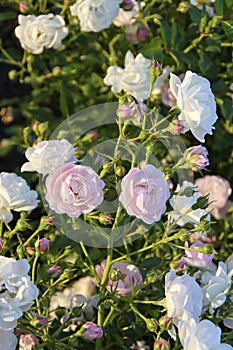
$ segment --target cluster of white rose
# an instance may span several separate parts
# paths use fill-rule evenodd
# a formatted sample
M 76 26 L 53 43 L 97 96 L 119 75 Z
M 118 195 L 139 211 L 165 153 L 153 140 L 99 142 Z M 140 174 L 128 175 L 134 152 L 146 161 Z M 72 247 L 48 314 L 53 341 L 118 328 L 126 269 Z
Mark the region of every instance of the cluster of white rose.
M 210 314 L 213 314 L 215 310 L 221 307 L 226 300 L 231 287 L 231 281 L 233 274 L 232 262 L 233 254 L 226 263 L 220 261 L 217 268 L 213 263 L 208 271 L 199 271 L 193 276 L 186 274 L 180 276 L 176 276 L 176 272 L 173 268 L 165 277 L 165 290 L 166 298 L 167 316 L 172 318 L 173 324 L 177 327 L 179 339 L 185 350 L 201 349 L 208 350 L 220 349 L 224 350 L 233 349 L 229 344 L 221 343 L 221 329 L 209 320 L 203 319 L 204 313 L 209 309 Z M 176 331 L 174 325 L 169 332 L 174 339 L 176 338 Z
M 17 342 L 17 338 L 14 333 L 14 329 L 17 325 L 17 320 L 22 316 L 24 312 L 29 310 L 38 295 L 38 289 L 31 280 L 28 274 L 30 266 L 25 259 L 19 260 L 18 261 L 12 258 L 0 256 L 0 307 L 1 311 L 0 316 L 0 350 L 11 350 L 16 348 Z

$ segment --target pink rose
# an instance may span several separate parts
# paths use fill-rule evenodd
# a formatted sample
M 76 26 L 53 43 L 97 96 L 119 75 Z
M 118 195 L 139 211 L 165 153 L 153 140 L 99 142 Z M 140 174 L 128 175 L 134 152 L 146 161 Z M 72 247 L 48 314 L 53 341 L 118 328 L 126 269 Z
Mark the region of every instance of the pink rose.
M 227 211 L 231 205 L 230 201 L 228 201 L 228 198 L 231 194 L 232 190 L 228 181 L 223 178 L 219 176 L 212 175 L 208 175 L 200 178 L 195 181 L 195 185 L 198 186 L 199 195 L 204 196 L 209 194 L 209 203 L 208 209 L 211 213 L 216 219 L 220 219 L 225 216 Z
M 197 251 L 185 249 L 185 254 L 187 255 L 183 257 L 182 260 L 186 263 L 191 266 L 194 266 L 202 268 L 207 268 L 211 263 L 214 256 L 214 254 L 206 254 L 203 252 L 199 252 L 198 250 L 199 248 L 203 248 L 205 245 L 203 242 L 199 241 L 196 242 L 190 246 L 191 249 L 195 249 Z M 188 248 L 188 244 L 189 243 L 185 242 L 185 247 Z
M 50 208 L 59 214 L 66 214 L 71 217 L 79 217 L 82 213 L 87 214 L 97 207 L 103 200 L 103 189 L 105 185 L 104 183 L 94 171 L 93 169 L 88 166 L 76 165 L 69 163 L 58 168 L 46 178 L 46 186 L 47 190 L 46 199 L 48 201 Z
M 106 284 L 106 289 L 110 292 L 115 292 L 117 296 L 123 296 L 132 292 L 133 288 L 135 290 L 139 288 L 142 284 L 143 280 L 139 270 L 135 265 L 128 263 L 116 263 L 112 265 L 109 273 L 109 277 Z M 106 259 L 101 264 L 95 267 L 96 271 L 100 278 L 102 278 L 105 270 L 106 264 Z
M 84 329 L 86 329 L 82 335 L 83 338 L 88 339 L 92 339 L 101 338 L 103 336 L 103 332 L 101 327 L 92 322 L 86 322 L 83 326 Z
M 129 215 L 133 215 L 140 219 L 142 219 L 145 223 L 150 224 L 160 220 L 162 215 L 166 209 L 166 202 L 170 195 L 169 188 L 167 183 L 164 178 L 163 173 L 152 165 L 148 165 L 141 169 L 137 168 L 132 168 L 124 178 L 122 179 L 121 186 L 122 191 L 119 197 L 120 202 L 121 202 Z

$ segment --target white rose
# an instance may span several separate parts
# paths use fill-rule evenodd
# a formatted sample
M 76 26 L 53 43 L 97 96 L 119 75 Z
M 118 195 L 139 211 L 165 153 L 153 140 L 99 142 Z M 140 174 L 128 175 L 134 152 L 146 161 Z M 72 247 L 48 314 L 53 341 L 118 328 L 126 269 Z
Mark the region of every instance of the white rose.
M 149 68 L 151 64 L 151 60 L 147 59 L 140 52 L 134 59 L 134 57 L 131 51 L 127 51 L 125 58 L 125 69 L 117 66 L 112 66 L 108 68 L 106 77 L 104 79 L 104 83 L 107 85 L 112 85 L 111 91 L 118 93 L 123 90 L 131 94 L 137 99 L 142 101 L 146 99 L 148 96 L 150 84 L 150 77 Z
M 19 212 L 22 211 L 29 211 L 37 207 L 39 201 L 37 199 L 37 191 L 31 190 L 24 179 L 20 177 L 13 173 L 8 173 L 2 172 L 0 175 L 0 219 L 5 223 L 9 223 L 13 218 L 11 211 L 12 210 Z
M 191 182 L 184 181 L 181 187 L 178 184 L 176 191 L 179 194 L 173 195 L 171 199 L 170 198 L 170 203 L 174 211 L 169 212 L 169 221 L 176 221 L 176 225 L 182 226 L 186 224 L 186 223 L 190 223 L 198 225 L 202 217 L 207 214 L 206 210 L 202 209 L 196 209 L 190 211 L 191 207 L 195 204 L 200 196 L 197 191 L 193 186 Z M 190 191 L 195 191 L 189 197 L 184 194 L 187 189 L 190 189 Z
M 54 16 L 51 12 L 50 14 L 37 16 L 29 15 L 25 16 L 20 14 L 18 17 L 19 26 L 15 27 L 15 35 L 20 41 L 22 48 L 34 54 L 38 54 L 42 53 L 44 48 L 52 48 L 56 49 L 60 47 L 64 38 L 68 35 L 68 30 L 65 26 L 64 20 L 61 16 L 57 15 Z
M 26 151 L 25 155 L 29 162 L 24 163 L 21 169 L 21 172 L 26 171 L 36 171 L 41 174 L 49 174 L 53 172 L 56 168 L 66 163 L 73 163 L 77 161 L 77 160 L 74 154 L 75 149 L 69 141 L 65 139 L 60 140 L 56 140 L 42 141 L 37 144 L 37 145 L 33 147 L 29 147 Z
M 204 320 L 197 322 L 193 319 L 188 320 L 181 320 L 178 324 L 178 329 L 179 337 L 180 341 L 184 348 L 184 350 L 192 350 L 196 349 L 207 350 L 229 350 L 233 348 L 230 345 L 221 343 L 221 329 L 215 325 L 215 324 L 208 320 Z
M 17 338 L 14 333 L 13 330 L 6 330 L 0 329 L 0 350 L 15 350 L 18 342 L 17 339 Z
M 188 319 L 191 317 L 197 320 L 201 314 L 202 307 L 203 293 L 201 288 L 192 276 L 185 274 L 181 276 L 177 277 L 176 272 L 173 268 L 165 277 L 165 290 L 167 310 L 167 315 L 173 318 L 173 322 L 176 326 L 179 321 L 185 318 Z
M 191 71 L 187 71 L 184 78 L 182 82 L 177 76 L 171 73 L 170 76 L 170 86 L 172 93 L 177 100 L 176 102 L 181 111 L 179 118 L 182 122 L 185 127 L 184 132 L 191 130 L 192 134 L 201 142 L 205 142 L 204 138 L 206 134 L 212 135 L 212 129 L 214 129 L 213 125 L 216 121 L 218 117 L 216 114 L 216 103 L 213 94 L 211 90 L 209 81 L 205 78 L 197 75 L 196 73 L 192 73 Z
M 118 0 L 77 0 L 75 4 L 70 7 L 71 14 L 78 17 L 80 21 L 80 25 L 83 30 L 87 32 L 98 32 L 109 27 L 114 19 L 117 15 L 119 11 L 119 4 Z
M 233 270 L 227 271 L 227 266 L 224 262 L 219 262 L 217 270 L 215 274 L 207 271 L 202 274 L 201 279 L 203 293 L 204 297 L 203 304 L 203 309 L 206 310 L 209 308 L 209 312 L 212 314 L 214 313 L 215 309 L 223 305 L 226 300 L 226 296 L 231 286 L 231 281 L 233 274 Z
M 21 317 L 24 311 L 28 311 L 32 305 L 35 299 L 38 295 L 38 291 L 37 287 L 33 284 L 28 273 L 30 266 L 25 259 L 20 260 L 16 261 L 16 260 L 12 258 L 7 258 L 0 255 L 0 307 L 1 311 L 0 316 L 0 329 L 10 330 L 16 327 L 17 323 L 17 319 Z

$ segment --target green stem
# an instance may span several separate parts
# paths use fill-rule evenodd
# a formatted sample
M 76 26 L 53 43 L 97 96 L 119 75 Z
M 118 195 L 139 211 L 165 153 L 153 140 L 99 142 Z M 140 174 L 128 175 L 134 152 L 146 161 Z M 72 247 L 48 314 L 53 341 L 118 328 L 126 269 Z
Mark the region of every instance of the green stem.
M 37 235 L 38 235 L 38 234 L 40 231 L 39 227 L 28 239 L 24 244 L 25 247 L 28 246 L 32 239 Z

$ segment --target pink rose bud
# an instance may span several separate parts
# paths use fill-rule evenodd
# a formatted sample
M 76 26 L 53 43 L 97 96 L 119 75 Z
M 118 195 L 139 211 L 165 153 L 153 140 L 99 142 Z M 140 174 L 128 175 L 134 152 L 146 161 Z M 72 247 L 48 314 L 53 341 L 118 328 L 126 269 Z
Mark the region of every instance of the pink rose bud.
M 20 336 L 19 343 L 19 349 L 27 350 L 31 350 L 33 346 L 39 343 L 39 339 L 32 334 L 23 334 Z
M 184 127 L 182 123 L 178 120 L 173 120 L 170 124 L 170 132 L 173 134 L 179 134 L 183 131 Z
M 168 342 L 166 340 L 162 339 L 158 340 L 154 343 L 154 345 L 153 350 L 170 350 L 170 346 Z
M 20 2 L 19 7 L 19 11 L 22 13 L 26 13 L 29 9 L 29 4 L 26 2 Z
M 121 104 L 123 105 L 119 105 L 119 106 L 116 113 L 120 119 L 121 118 L 127 120 L 131 117 L 132 113 L 132 109 L 130 105 L 126 104 Z
M 50 244 L 50 240 L 46 238 L 43 238 L 38 241 L 40 252 L 46 251 L 44 250 L 48 248 Z
M 187 149 L 185 153 L 186 153 L 186 158 L 189 163 L 190 161 L 191 169 L 194 171 L 199 171 L 205 169 L 205 167 L 209 165 L 208 153 L 207 149 L 203 146 L 201 145 L 197 145 L 199 146 L 194 146 Z
M 195 250 L 190 250 L 186 249 L 185 252 L 186 256 L 185 256 L 181 259 L 184 260 L 188 265 L 202 268 L 206 268 L 210 266 L 211 263 L 214 256 L 213 249 L 209 246 L 205 245 L 202 241 L 198 241 L 196 242 L 190 246 L 190 248 Z M 188 248 L 188 243 L 186 242 L 184 246 Z
M 87 132 L 89 133 L 87 134 L 91 141 L 93 141 L 98 138 L 99 134 L 97 131 L 89 131 L 91 132 Z
M 134 7 L 134 2 L 131 0 L 124 0 L 123 2 L 123 6 L 124 10 L 129 11 L 133 9 Z
M 61 273 L 61 268 L 59 267 L 61 266 L 56 265 L 52 266 L 52 267 L 48 269 L 48 273 L 53 275 L 52 276 L 52 277 L 56 277 L 57 276 Z
M 136 36 L 138 40 L 138 41 L 142 41 L 146 40 L 147 37 L 149 33 L 149 29 L 144 25 L 142 24 L 139 29 L 136 35 Z
M 90 322 L 86 322 L 82 327 L 86 330 L 82 333 L 82 336 L 83 338 L 92 340 L 93 339 L 100 338 L 104 335 L 103 334 L 102 328 L 94 323 Z
M 47 327 L 48 323 L 48 318 L 41 316 L 38 317 L 38 318 L 33 321 L 34 325 L 35 326 L 40 328 L 41 329 L 45 329 L 43 328 Z
M 2 250 L 3 246 L 3 241 L 0 237 L 0 252 Z
M 42 223 L 46 225 L 49 224 L 47 225 L 51 225 L 53 223 L 52 218 L 47 218 L 43 220 Z
M 138 268 L 132 264 L 122 262 L 124 263 L 116 263 L 112 265 L 109 273 L 109 277 L 106 284 L 106 289 L 110 292 L 114 292 L 118 296 L 123 296 L 133 292 L 133 290 L 137 290 L 142 284 L 143 282 L 141 274 Z M 101 264 L 95 267 L 97 273 L 101 279 L 102 279 L 106 265 L 106 259 Z

